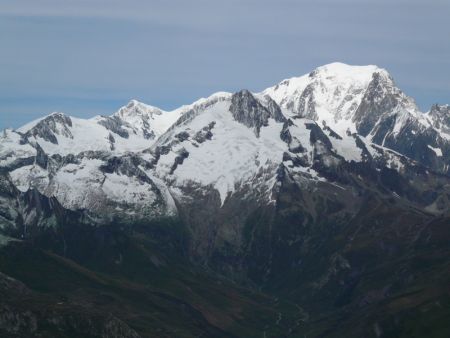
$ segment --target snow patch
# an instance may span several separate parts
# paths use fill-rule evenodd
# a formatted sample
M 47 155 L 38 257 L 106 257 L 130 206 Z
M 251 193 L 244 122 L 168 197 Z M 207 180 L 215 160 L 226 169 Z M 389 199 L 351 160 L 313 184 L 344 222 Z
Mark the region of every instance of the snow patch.
M 443 155 L 441 148 L 435 148 L 430 145 L 428 145 L 428 148 L 432 150 L 436 155 L 436 156 L 440 157 L 444 156 Z

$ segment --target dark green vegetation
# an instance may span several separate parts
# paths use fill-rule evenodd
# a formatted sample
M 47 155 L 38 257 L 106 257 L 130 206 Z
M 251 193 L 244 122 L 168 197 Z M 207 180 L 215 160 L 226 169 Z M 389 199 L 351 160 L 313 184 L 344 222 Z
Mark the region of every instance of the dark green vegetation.
M 90 227 L 71 224 L 47 231 L 27 241 L 9 243 L 0 253 L 0 269 L 5 275 L 0 276 L 0 336 L 9 337 L 308 337 L 449 337 L 450 330 L 450 219 L 437 218 L 412 210 L 403 210 L 396 205 L 368 199 L 365 210 L 351 220 L 333 215 L 334 221 L 313 222 L 303 217 L 299 206 L 281 201 L 277 210 L 255 212 L 246 224 L 246 259 L 240 263 L 248 272 L 245 282 L 240 276 L 241 286 L 215 272 L 212 264 L 200 266 L 188 258 L 189 235 L 184 224 L 169 220 L 147 225 Z M 227 253 L 215 256 L 215 264 L 226 257 Z
M 139 225 L 132 230 L 114 226 L 92 229 L 71 226 L 72 234 L 65 234 L 67 248 L 76 247 L 70 254 L 72 259 L 63 256 L 63 248 L 54 247 L 55 239 L 46 242 L 48 235 L 41 236 L 34 242 L 19 242 L 11 244 L 0 253 L 0 268 L 2 272 L 22 282 L 28 287 L 13 293 L 12 287 L 0 289 L 2 296 L 0 312 L 1 336 L 22 337 L 138 337 L 245 337 L 260 336 L 264 330 L 269 337 L 283 336 L 283 331 L 295 326 L 298 318 L 298 309 L 291 303 L 277 300 L 260 292 L 241 288 L 228 281 L 189 263 L 182 251 L 182 243 L 177 243 L 176 237 L 181 234 L 175 223 L 165 222 L 156 226 L 150 225 L 141 231 Z M 270 325 L 277 321 L 280 312 L 285 314 L 286 322 L 281 325 Z M 7 322 L 7 312 L 15 314 L 18 319 Z M 170 242 L 166 236 L 173 236 Z

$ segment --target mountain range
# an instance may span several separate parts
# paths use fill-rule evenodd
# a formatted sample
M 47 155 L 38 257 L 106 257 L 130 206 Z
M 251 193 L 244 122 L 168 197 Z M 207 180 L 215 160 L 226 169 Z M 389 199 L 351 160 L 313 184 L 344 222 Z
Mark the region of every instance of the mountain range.
M 450 105 L 433 105 L 428 112 L 421 112 L 412 98 L 401 91 L 387 71 L 376 66 L 353 66 L 335 62 L 318 68 L 305 75 L 288 79 L 257 94 L 244 89 L 235 93 L 220 92 L 169 112 L 134 100 L 111 115 L 82 119 L 57 112 L 16 129 L 5 129 L 0 136 L 0 291 L 6 295 L 0 305 L 0 334 L 16 337 L 306 337 L 447 337 L 450 333 L 450 247 Z

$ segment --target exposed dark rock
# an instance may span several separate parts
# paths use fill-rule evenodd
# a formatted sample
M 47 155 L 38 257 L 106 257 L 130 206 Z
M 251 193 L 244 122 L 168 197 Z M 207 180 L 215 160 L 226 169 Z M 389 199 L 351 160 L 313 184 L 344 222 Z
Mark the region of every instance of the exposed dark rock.
M 183 148 L 178 154 L 175 159 L 174 163 L 171 168 L 170 173 L 171 175 L 176 170 L 178 166 L 183 164 L 184 160 L 189 157 L 189 152 L 187 151 Z
M 48 157 L 47 155 L 39 144 L 37 143 L 35 148 L 36 148 L 37 153 L 36 154 L 36 164 L 40 166 L 41 168 L 46 169 L 47 167 L 48 161 Z
M 325 145 L 326 149 L 330 150 L 332 149 L 332 145 L 330 140 L 329 139 L 318 125 L 314 123 L 305 123 L 306 128 L 310 130 L 310 140 L 311 144 L 315 144 L 319 141 L 324 145 Z
M 243 90 L 232 95 L 230 110 L 235 120 L 250 128 L 254 129 L 256 136 L 259 136 L 261 128 L 268 125 L 269 118 L 273 118 L 277 121 L 284 123 L 285 119 L 276 103 L 272 101 L 269 102 L 269 108 L 264 107 L 248 90 Z
M 271 117 L 274 118 L 275 121 L 280 122 L 284 122 L 287 120 L 285 116 L 283 114 L 280 107 L 278 105 L 273 99 L 268 96 L 264 97 L 267 101 L 267 109 L 269 110 L 270 114 Z
M 393 110 L 400 103 L 400 91 L 397 91 L 393 86 L 392 79 L 387 79 L 379 73 L 375 72 L 360 104 L 354 115 L 353 120 L 356 124 L 358 133 L 363 136 L 367 136 L 369 132 L 373 129 L 376 123 L 382 115 Z
M 108 173 L 114 173 L 131 177 L 136 177 L 142 182 L 153 184 L 152 180 L 138 167 L 141 166 L 145 167 L 146 163 L 141 158 L 134 155 L 130 155 L 125 157 L 112 157 L 108 158 L 105 164 L 103 164 L 100 168 L 103 172 Z
M 156 147 L 155 152 L 158 155 L 165 155 L 169 153 L 171 149 L 171 147 L 169 146 L 164 145 Z
M 149 131 L 151 132 L 148 131 L 150 127 L 150 125 L 146 126 L 148 127 L 142 129 L 143 134 L 145 139 L 147 139 L 151 140 L 155 138 L 155 134 L 153 130 Z
M 434 127 L 438 129 L 442 130 L 445 132 L 449 132 L 450 130 L 450 105 L 442 105 L 434 104 L 431 108 L 429 114 L 432 120 L 433 124 Z
M 362 150 L 362 159 L 365 161 L 369 161 L 373 160 L 373 158 L 366 146 L 365 144 L 358 135 L 355 134 L 354 137 L 356 146 Z
M 307 158 L 305 157 L 293 156 L 290 154 L 286 152 L 284 153 L 283 154 L 283 162 L 288 161 L 292 161 L 294 167 L 308 167 L 309 164 Z
M 209 125 L 202 128 L 202 130 L 201 130 L 195 134 L 194 139 L 196 142 L 201 144 L 207 140 L 211 140 L 213 136 L 213 134 L 211 130 L 213 129 L 215 125 L 215 121 L 209 123 Z
M 317 120 L 318 117 L 316 111 L 314 93 L 314 84 L 309 84 L 304 90 L 301 95 L 299 99 L 298 109 L 296 113 L 298 117 L 302 118 L 306 117 L 315 120 Z
M 324 126 L 323 129 L 323 130 L 328 132 L 330 137 L 333 137 L 339 140 L 340 140 L 344 139 L 328 126 Z
M 123 121 L 117 116 L 109 116 L 105 117 L 102 117 L 102 118 L 98 123 L 114 133 L 124 138 L 128 139 L 129 135 L 128 131 L 123 128 Z
M 182 142 L 188 139 L 189 139 L 190 136 L 188 132 L 184 131 L 182 132 L 181 132 L 175 135 L 175 138 L 178 139 L 179 142 Z
M 67 116 L 61 113 L 55 113 L 48 116 L 39 122 L 23 136 L 27 138 L 32 136 L 41 138 L 45 140 L 54 144 L 58 144 L 57 135 L 61 135 L 68 138 L 74 138 L 69 128 L 72 127 L 72 122 L 69 116 Z
M 281 140 L 282 140 L 288 144 L 289 144 L 292 142 L 292 138 L 291 134 L 289 130 L 289 126 L 292 126 L 293 122 L 289 119 L 288 121 L 284 122 L 282 130 L 280 133 L 280 136 Z
M 411 158 L 428 167 L 434 170 L 445 174 L 449 174 L 450 143 L 432 128 L 427 128 L 411 118 L 404 121 L 402 129 L 394 133 L 392 132 L 398 118 L 400 118 L 400 113 L 384 116 L 373 130 L 373 142 L 396 151 Z

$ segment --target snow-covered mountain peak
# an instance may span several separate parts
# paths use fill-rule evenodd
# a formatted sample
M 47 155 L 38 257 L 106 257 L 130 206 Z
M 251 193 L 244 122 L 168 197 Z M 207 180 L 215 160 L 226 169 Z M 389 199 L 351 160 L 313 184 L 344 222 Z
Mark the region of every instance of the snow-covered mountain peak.
M 181 116 L 183 112 L 179 110 L 165 111 L 159 108 L 138 101 L 133 98 L 127 105 L 120 108 L 117 112 L 113 114 L 111 118 L 120 120 L 125 125 L 132 129 L 134 134 L 142 135 L 144 138 L 153 140 L 161 135 Z
M 434 104 L 428 113 L 430 116 L 438 118 L 439 117 L 441 118 L 450 117 L 450 105 L 447 104 L 445 105 Z
M 38 137 L 46 141 L 54 144 L 58 144 L 57 136 L 68 138 L 73 138 L 71 127 L 73 126 L 73 122 L 71 117 L 62 113 L 55 112 L 38 121 L 33 125 L 31 124 L 26 128 L 30 128 L 26 132 L 24 127 L 21 132 L 25 132 L 26 137 Z
M 374 73 L 378 73 L 387 79 L 392 79 L 387 71 L 374 65 L 362 66 L 356 66 L 348 65 L 343 63 L 335 62 L 317 68 L 308 74 L 283 80 L 275 86 L 267 88 L 262 93 L 271 97 L 278 103 L 283 104 L 289 96 L 293 96 L 302 93 L 309 84 L 316 82 L 320 82 L 324 85 L 331 85 L 331 87 L 348 87 L 350 86 L 362 88 L 366 88 L 372 79 Z
M 323 80 L 326 79 L 334 81 L 338 83 L 343 84 L 349 82 L 353 84 L 357 83 L 362 86 L 367 86 L 372 79 L 374 73 L 378 73 L 387 79 L 391 78 L 389 74 L 386 70 L 375 65 L 359 66 L 350 65 L 338 62 L 334 62 L 317 68 L 309 74 L 309 77 Z
M 165 130 L 169 132 L 175 128 L 180 125 L 186 124 L 197 116 L 208 112 L 210 107 L 220 102 L 229 101 L 231 98 L 232 94 L 228 92 L 217 92 L 205 98 L 201 98 L 191 104 L 182 106 L 170 112 L 173 116 L 177 116 L 173 123 Z M 165 135 L 160 138 L 160 141 L 164 141 L 168 135 Z
M 193 110 L 201 110 L 219 101 L 230 99 L 232 95 L 232 93 L 221 91 L 222 92 L 218 92 L 214 93 L 207 97 L 203 97 L 190 104 L 186 105 L 183 105 L 173 111 L 173 112 L 177 112 L 181 115 L 182 115 L 187 112 Z
M 151 118 L 154 115 L 161 115 L 164 111 L 158 108 L 138 101 L 132 98 L 127 105 L 120 108 L 114 115 L 118 116 L 123 119 L 139 116 L 142 117 L 147 117 Z
M 317 68 L 309 74 L 285 80 L 276 85 L 265 90 L 260 94 L 269 96 L 275 101 L 292 117 L 305 117 L 330 126 L 341 135 L 349 130 L 353 132 L 358 131 L 358 124 L 355 118 L 362 101 L 369 95 L 370 90 L 377 91 L 381 94 L 396 92 L 396 87 L 394 81 L 387 71 L 374 65 L 364 66 L 353 66 L 341 63 L 332 63 Z M 359 111 L 359 116 L 363 112 Z
M 24 125 L 19 128 L 17 128 L 17 131 L 21 133 L 26 133 L 40 124 L 58 124 L 58 123 L 68 119 L 70 120 L 69 116 L 61 112 L 53 112 L 45 116 L 32 121 Z
M 450 105 L 442 105 L 434 104 L 431 108 L 429 112 L 425 114 L 430 121 L 434 128 L 447 135 L 450 135 Z

